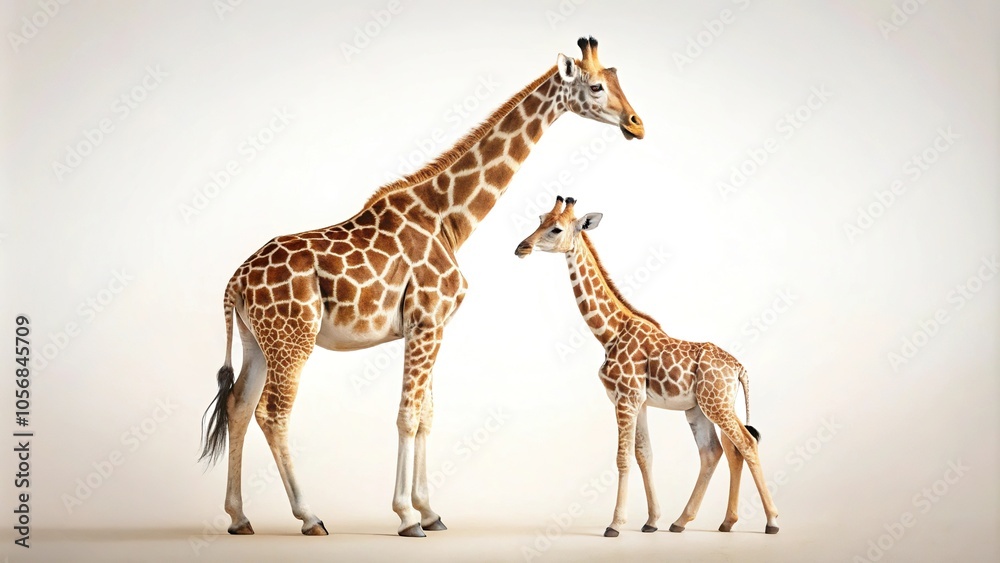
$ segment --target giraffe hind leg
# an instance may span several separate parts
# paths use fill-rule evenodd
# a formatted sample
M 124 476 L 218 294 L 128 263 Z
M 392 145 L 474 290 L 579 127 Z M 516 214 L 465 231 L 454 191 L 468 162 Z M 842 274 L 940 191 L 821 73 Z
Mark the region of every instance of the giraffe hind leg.
M 730 471 L 730 485 L 728 503 L 726 515 L 724 521 L 718 530 L 724 532 L 729 532 L 738 519 L 738 508 L 740 485 L 744 460 L 743 456 L 725 433 L 722 433 L 722 444 L 723 450 L 726 455 Z
M 763 508 L 767 519 L 765 533 L 773 534 L 778 532 L 777 511 L 766 484 L 759 460 L 757 441 L 752 433 L 741 423 L 736 414 L 731 408 L 719 408 L 706 413 L 710 420 L 716 423 L 729 439 L 747 463 L 761 499 Z
M 690 498 L 681 515 L 669 528 L 671 532 L 680 532 L 684 530 L 687 524 L 695 518 L 703 500 L 709 483 L 723 452 L 715 430 L 715 426 L 705 415 L 699 407 L 695 407 L 685 412 L 699 451 L 701 465 L 699 475 Z
M 267 350 L 267 379 L 264 390 L 256 409 L 256 420 L 263 431 L 274 458 L 291 506 L 293 515 L 303 522 L 301 530 L 304 535 L 328 535 L 327 531 L 322 521 L 313 513 L 304 499 L 293 469 L 293 462 L 288 443 L 288 424 L 292 405 L 296 396 L 301 372 L 313 348 L 315 335 L 307 335 L 294 341 L 274 339 L 275 344 Z
M 234 385 L 226 403 L 229 440 L 229 449 L 227 487 L 225 509 L 232 519 L 232 523 L 228 530 L 231 535 L 247 535 L 255 533 L 243 510 L 241 485 L 242 477 L 242 458 L 245 435 L 255 407 L 261 395 L 266 377 L 266 362 L 260 346 L 241 320 L 237 316 L 237 321 L 243 346 L 243 361 L 239 376 Z

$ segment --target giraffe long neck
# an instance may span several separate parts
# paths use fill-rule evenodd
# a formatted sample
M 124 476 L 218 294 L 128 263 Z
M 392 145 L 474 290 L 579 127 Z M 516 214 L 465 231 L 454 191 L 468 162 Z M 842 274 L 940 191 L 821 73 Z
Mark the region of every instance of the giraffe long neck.
M 581 232 L 578 236 L 573 249 L 566 253 L 571 282 L 578 307 L 585 321 L 598 340 L 605 346 L 614 340 L 626 321 L 637 314 L 620 295 L 601 265 L 598 257 L 586 233 Z
M 561 97 L 561 80 L 554 67 L 515 95 L 457 146 L 468 145 L 468 149 L 428 182 L 415 188 L 420 198 L 429 203 L 427 207 L 439 217 L 440 236 L 453 250 L 457 250 L 468 238 L 505 192 L 513 176 L 547 128 L 565 111 L 566 106 Z

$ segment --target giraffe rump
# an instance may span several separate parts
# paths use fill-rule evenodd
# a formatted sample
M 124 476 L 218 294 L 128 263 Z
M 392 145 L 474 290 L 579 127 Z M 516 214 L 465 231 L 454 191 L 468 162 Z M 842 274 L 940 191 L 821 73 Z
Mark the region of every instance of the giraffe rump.
M 234 380 L 234 371 L 230 365 L 224 365 L 217 374 L 219 389 L 213 400 L 207 408 L 202 418 L 202 424 L 205 428 L 205 418 L 209 417 L 203 445 L 203 451 L 198 461 L 208 460 L 209 465 L 214 464 L 221 455 L 226 443 L 228 424 L 228 418 L 227 405 L 229 396 L 232 391 Z

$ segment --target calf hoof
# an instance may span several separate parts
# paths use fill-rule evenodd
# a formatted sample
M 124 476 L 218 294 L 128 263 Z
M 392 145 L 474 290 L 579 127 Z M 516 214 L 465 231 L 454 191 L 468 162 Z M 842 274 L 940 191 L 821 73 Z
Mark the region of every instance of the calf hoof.
M 641 529 L 641 531 L 645 533 L 649 533 L 656 532 L 658 528 L 657 527 L 646 524 Z
M 724 521 L 724 523 L 720 525 L 719 530 L 721 532 L 730 532 L 733 526 L 733 523 L 725 523 Z
M 604 535 L 604 537 L 618 537 L 620 532 L 610 527 L 609 527 L 605 530 Z
M 405 537 L 426 537 L 426 536 L 419 522 L 398 532 L 398 535 Z
M 318 521 L 315 525 L 307 529 L 302 530 L 303 535 L 312 536 L 325 536 L 329 534 L 322 521 Z
M 443 531 L 449 529 L 443 523 L 440 516 L 436 521 L 426 526 L 422 526 L 422 529 L 426 531 Z
M 684 531 L 686 527 L 680 526 L 676 524 L 670 524 L 672 525 L 668 528 L 670 532 L 679 533 Z
M 253 535 L 254 531 L 249 521 L 247 521 L 241 524 L 228 527 L 228 533 L 232 535 Z
M 767 525 L 765 529 L 765 533 L 768 534 L 777 534 L 779 530 L 779 526 L 775 526 Z

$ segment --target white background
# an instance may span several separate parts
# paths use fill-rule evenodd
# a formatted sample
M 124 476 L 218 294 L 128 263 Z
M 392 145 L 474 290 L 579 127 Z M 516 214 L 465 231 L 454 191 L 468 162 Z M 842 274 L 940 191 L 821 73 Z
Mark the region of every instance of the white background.
M 36 367 L 32 378 L 31 551 L 12 545 L 13 479 L 2 490 L 4 546 L 12 561 L 61 557 L 101 560 L 309 557 L 475 557 L 501 560 L 673 556 L 711 560 L 995 559 L 998 552 L 998 279 L 969 281 L 998 250 L 996 6 L 989 2 L 898 2 L 897 29 L 879 28 L 895 14 L 893 2 L 577 2 L 402 2 L 394 15 L 381 0 L 334 7 L 324 2 L 243 2 L 230 10 L 205 2 L 67 4 L 51 17 L 34 1 L 5 3 L 3 63 L 2 315 L 12 340 L 15 314 L 31 316 Z M 347 218 L 410 157 L 427 161 L 565 54 L 577 56 L 576 38 L 587 33 L 599 38 L 602 63 L 618 67 L 623 90 L 647 126 L 646 140 L 626 142 L 614 128 L 566 115 L 548 131 L 491 215 L 459 253 L 470 294 L 448 330 L 435 373 L 436 421 L 429 448 L 433 504 L 452 530 L 415 544 L 393 536 L 398 520 L 390 509 L 401 367 L 399 342 L 349 354 L 317 350 L 306 367 L 291 425 L 298 474 L 309 502 L 334 536 L 301 539 L 261 432 L 252 426 L 245 453 L 247 513 L 259 535 L 253 538 L 222 538 L 225 468 L 198 465 L 200 415 L 214 394 L 225 345 L 221 301 L 224 284 L 243 259 L 273 236 L 334 224 Z M 782 532 L 769 538 L 749 474 L 743 475 L 743 517 L 730 536 L 714 532 L 724 515 L 729 469 L 720 463 L 699 515 L 684 534 L 638 534 L 646 509 L 638 470 L 632 472 L 629 525 L 618 540 L 599 538 L 614 508 L 615 417 L 595 374 L 603 353 L 578 318 L 561 257 L 540 254 L 518 262 L 512 251 L 558 194 L 579 198 L 578 211 L 606 214 L 593 239 L 609 271 L 633 302 L 678 338 L 713 341 L 736 353 L 751 373 L 752 422 L 762 433 L 761 457 L 781 514 Z M 656 411 L 650 417 L 663 531 L 679 515 L 695 481 L 699 459 L 682 413 Z M 889 361 L 941 309 L 946 318 L 903 364 Z M 912 159 L 933 146 L 940 129 L 957 135 L 917 177 Z M 5 377 L 0 422 L 13 433 L 13 377 Z M 740 165 L 754 173 L 733 194 L 719 188 Z M 878 217 L 853 237 L 844 231 L 869 206 Z M 71 146 L 88 154 L 69 171 L 55 172 Z M 220 191 L 207 187 L 233 160 L 240 169 Z M 249 135 L 270 141 L 252 160 L 240 150 Z M 745 162 L 769 140 L 775 148 L 759 166 Z M 887 208 L 876 202 L 897 180 L 902 191 Z M 967 283 L 976 292 L 958 309 L 954 289 Z M 914 522 L 898 538 L 887 535 L 908 511 Z M 105 118 L 113 127 L 96 144 L 86 139 Z M 282 131 L 269 130 L 275 110 L 291 116 Z M 12 437 L 0 473 L 15 472 Z M 789 136 L 786 115 L 799 111 L 799 127 Z M 166 74 L 141 86 L 150 68 Z M 957 481 L 949 464 L 969 467 Z M 782 291 L 792 305 L 772 308 Z

